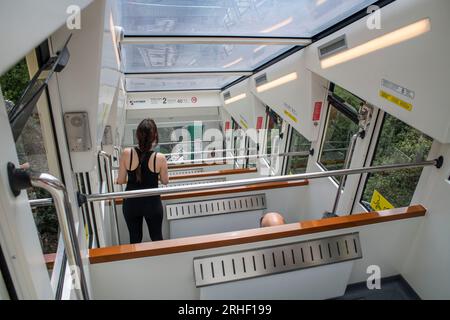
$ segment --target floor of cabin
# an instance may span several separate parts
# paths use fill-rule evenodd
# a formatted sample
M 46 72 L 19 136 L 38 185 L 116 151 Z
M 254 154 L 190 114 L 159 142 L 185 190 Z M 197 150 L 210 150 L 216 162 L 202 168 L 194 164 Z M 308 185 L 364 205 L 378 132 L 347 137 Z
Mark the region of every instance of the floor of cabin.
M 395 276 L 387 278 L 381 279 L 381 289 L 377 290 L 369 290 L 365 282 L 350 285 L 347 287 L 345 295 L 336 299 L 337 300 L 420 300 L 420 297 L 418 295 L 406 281 L 402 276 Z

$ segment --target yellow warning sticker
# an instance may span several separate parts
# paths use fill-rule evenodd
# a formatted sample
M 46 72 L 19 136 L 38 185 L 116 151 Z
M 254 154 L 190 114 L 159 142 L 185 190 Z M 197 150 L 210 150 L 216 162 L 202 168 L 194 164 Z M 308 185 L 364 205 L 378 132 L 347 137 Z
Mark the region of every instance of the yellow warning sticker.
M 246 129 L 248 129 L 248 126 L 246 122 L 241 119 L 240 122 L 241 126 L 245 128 Z
M 298 123 L 298 119 L 288 111 L 286 110 L 284 110 L 284 114 L 286 115 L 292 120 L 296 123 Z
M 413 107 L 413 105 L 397 97 L 390 94 L 383 90 L 380 90 L 380 97 L 381 97 L 407 110 L 408 111 L 412 111 Z
M 374 210 L 378 211 L 380 210 L 384 210 L 393 209 L 394 207 L 393 205 L 376 190 L 375 189 L 370 203 L 370 204 L 373 209 Z

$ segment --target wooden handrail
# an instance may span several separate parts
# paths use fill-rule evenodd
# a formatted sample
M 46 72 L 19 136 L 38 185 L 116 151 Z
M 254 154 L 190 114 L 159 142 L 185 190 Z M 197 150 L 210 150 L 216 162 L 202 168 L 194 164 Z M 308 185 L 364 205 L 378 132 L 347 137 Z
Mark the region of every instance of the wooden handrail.
M 278 182 L 274 182 L 244 186 L 237 187 L 233 187 L 221 189 L 212 189 L 208 190 L 187 192 L 164 195 L 160 196 L 162 200 L 171 200 L 191 198 L 209 196 L 225 195 L 226 194 L 240 193 L 258 191 L 285 188 L 303 186 L 307 186 L 310 182 L 306 180 L 300 180 L 302 181 Z M 115 199 L 116 205 L 120 205 L 123 204 L 123 199 Z
M 420 217 L 425 215 L 426 209 L 420 205 L 383 211 L 358 214 L 347 216 L 302 222 L 274 227 L 246 230 L 185 238 L 167 240 L 163 241 L 124 245 L 95 249 L 91 249 L 89 253 L 91 263 L 101 263 L 146 257 L 177 253 L 215 248 L 270 240 L 336 230 L 405 219 Z
M 241 174 L 252 173 L 256 173 L 258 169 L 254 168 L 240 168 L 238 169 L 227 169 L 214 171 L 210 171 L 197 173 L 186 174 L 180 175 L 170 176 L 170 180 L 177 180 L 188 179 L 203 178 L 217 176 L 223 176 Z

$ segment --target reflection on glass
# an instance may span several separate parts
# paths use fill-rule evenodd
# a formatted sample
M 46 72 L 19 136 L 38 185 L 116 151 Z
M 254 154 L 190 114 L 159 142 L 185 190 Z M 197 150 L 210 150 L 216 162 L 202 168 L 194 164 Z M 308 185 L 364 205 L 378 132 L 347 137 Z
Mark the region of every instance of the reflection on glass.
M 148 44 L 144 45 L 126 44 L 123 47 L 126 72 L 194 72 L 217 71 L 251 71 L 262 64 L 276 57 L 282 52 L 291 48 L 291 46 L 273 45 L 262 47 L 258 45 L 203 44 Z
M 430 151 L 432 143 L 432 139 L 401 121 L 386 113 L 373 160 L 372 165 L 380 165 L 400 163 L 418 162 L 426 159 Z M 369 174 L 361 201 L 365 205 L 368 210 L 377 210 L 380 208 L 372 208 L 371 203 L 375 191 L 386 199 L 385 204 L 389 203 L 394 207 L 400 207 L 409 206 L 413 196 L 423 168 L 416 168 L 415 169 L 399 170 L 400 171 Z
M 213 35 L 252 36 L 259 35 L 277 37 L 311 37 L 377 1 L 374 0 L 258 0 L 250 1 L 232 0 L 228 1 L 218 0 L 207 1 L 197 0 L 186 1 L 180 0 L 159 1 L 153 0 L 120 0 L 121 20 L 126 34 L 141 35 Z
M 287 170 L 286 174 L 288 175 L 305 173 L 306 172 L 309 156 L 308 154 L 304 156 L 289 156 L 287 159 Z M 294 129 L 292 129 L 291 141 L 290 145 L 289 152 L 307 152 L 310 150 L 311 144 L 309 141 Z
M 343 169 L 346 155 L 351 138 L 358 130 L 358 126 L 343 114 L 337 110 L 334 106 L 330 105 L 328 118 L 325 131 L 325 137 L 322 145 L 322 149 L 319 161 L 327 170 L 336 170 Z

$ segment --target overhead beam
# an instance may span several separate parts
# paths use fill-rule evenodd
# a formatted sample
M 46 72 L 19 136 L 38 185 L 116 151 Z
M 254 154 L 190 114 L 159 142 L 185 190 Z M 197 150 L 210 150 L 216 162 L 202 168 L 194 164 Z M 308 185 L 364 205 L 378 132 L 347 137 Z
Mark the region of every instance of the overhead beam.
M 225 44 L 248 45 L 278 45 L 301 46 L 306 46 L 312 43 L 311 38 L 285 37 L 255 37 L 251 36 L 247 37 L 221 36 L 132 36 L 128 35 L 120 42 L 123 44 L 178 44 Z

